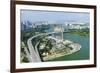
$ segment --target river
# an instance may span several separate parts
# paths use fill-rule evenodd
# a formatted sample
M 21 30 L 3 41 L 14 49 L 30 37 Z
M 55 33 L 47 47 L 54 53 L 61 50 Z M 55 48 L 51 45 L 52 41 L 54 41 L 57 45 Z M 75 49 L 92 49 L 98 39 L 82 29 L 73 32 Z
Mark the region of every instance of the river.
M 58 58 L 53 59 L 52 61 L 62 61 L 75 60 L 88 60 L 89 58 L 89 37 L 76 35 L 75 34 L 65 33 L 64 32 L 64 37 L 62 38 L 66 39 L 71 40 L 71 41 L 79 43 L 82 47 L 81 47 L 80 51 L 77 52 L 70 55 L 66 55 Z

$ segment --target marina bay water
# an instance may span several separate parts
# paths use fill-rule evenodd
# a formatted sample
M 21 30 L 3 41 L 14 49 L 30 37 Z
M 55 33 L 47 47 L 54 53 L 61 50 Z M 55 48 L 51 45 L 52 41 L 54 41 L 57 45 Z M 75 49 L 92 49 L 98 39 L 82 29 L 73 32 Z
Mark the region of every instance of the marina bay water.
M 78 43 L 82 46 L 80 50 L 80 51 L 77 52 L 70 55 L 66 55 L 58 58 L 53 59 L 52 61 L 61 61 L 74 60 L 85 60 L 89 59 L 89 37 L 87 36 L 82 36 L 74 34 L 68 33 L 64 33 L 63 39 L 64 38 L 66 40 L 70 40 L 74 42 Z

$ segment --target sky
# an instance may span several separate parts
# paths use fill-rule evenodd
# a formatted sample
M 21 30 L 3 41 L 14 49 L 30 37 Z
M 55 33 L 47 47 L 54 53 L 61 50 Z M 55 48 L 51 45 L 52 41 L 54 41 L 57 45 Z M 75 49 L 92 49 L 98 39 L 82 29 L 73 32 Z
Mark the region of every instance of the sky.
M 33 10 L 21 10 L 20 14 L 21 12 L 21 21 L 29 21 L 33 22 L 42 21 L 52 21 L 59 22 L 68 21 L 81 22 L 88 22 L 89 24 L 90 17 L 89 19 L 90 15 L 90 14 L 86 12 L 65 12 L 61 11 L 63 12 L 59 11 L 41 11 L 37 10 L 39 11 Z

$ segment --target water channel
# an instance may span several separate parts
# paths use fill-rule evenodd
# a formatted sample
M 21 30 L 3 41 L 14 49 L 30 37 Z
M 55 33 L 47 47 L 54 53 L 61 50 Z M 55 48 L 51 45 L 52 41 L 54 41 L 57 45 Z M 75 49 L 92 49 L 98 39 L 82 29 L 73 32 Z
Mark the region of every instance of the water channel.
M 89 37 L 85 36 L 81 36 L 69 33 L 64 33 L 64 37 L 63 38 L 67 40 L 70 40 L 74 42 L 78 43 L 82 46 L 80 50 L 80 51 L 77 52 L 70 55 L 66 55 L 58 58 L 53 59 L 52 61 L 61 61 L 74 60 L 88 60 L 89 58 Z

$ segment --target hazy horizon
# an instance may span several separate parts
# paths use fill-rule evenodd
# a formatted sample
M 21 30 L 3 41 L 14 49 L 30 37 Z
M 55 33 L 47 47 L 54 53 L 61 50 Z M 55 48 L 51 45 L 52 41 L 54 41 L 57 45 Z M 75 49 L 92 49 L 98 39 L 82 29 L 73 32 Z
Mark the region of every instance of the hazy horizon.
M 57 22 L 67 22 L 65 21 L 74 22 L 78 22 L 89 23 L 90 18 L 90 14 L 87 12 L 70 12 L 56 11 L 45 11 L 41 10 L 43 11 L 35 10 L 21 10 L 20 14 L 21 12 L 21 22 L 26 21 L 34 22 L 41 21 Z

